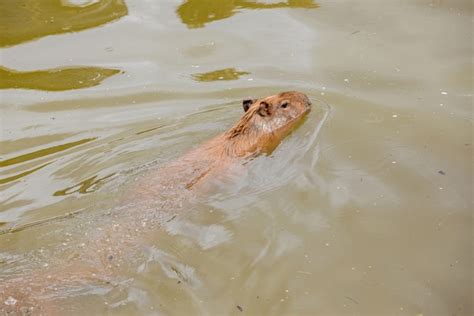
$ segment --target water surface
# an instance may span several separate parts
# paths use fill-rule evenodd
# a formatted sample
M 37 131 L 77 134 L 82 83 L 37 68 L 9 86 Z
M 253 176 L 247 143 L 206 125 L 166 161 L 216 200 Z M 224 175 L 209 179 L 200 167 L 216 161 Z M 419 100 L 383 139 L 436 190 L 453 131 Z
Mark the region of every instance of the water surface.
M 0 229 L 7 234 L 0 235 L 0 281 L 77 256 L 96 229 L 134 219 L 125 212 L 117 218 L 106 215 L 116 209 L 130 182 L 138 175 L 173 159 L 227 128 L 242 114 L 241 100 L 294 89 L 307 93 L 318 109 L 269 156 L 258 158 L 246 166 L 246 173 L 220 181 L 214 189 L 188 205 L 165 227 L 152 231 L 123 266 L 113 285 L 94 284 L 84 289 L 59 291 L 55 297 L 68 314 L 222 315 L 472 315 L 472 301 L 472 5 L 470 1 L 322 1 L 300 0 L 278 1 L 105 1 L 27 1 L 5 1 L 0 5 L 1 55 Z

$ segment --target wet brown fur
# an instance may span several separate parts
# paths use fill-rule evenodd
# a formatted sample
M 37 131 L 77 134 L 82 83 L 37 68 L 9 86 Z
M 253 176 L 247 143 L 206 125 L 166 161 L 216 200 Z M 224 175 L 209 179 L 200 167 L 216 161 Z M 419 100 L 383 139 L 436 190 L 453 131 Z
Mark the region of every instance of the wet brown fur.
M 309 111 L 311 103 L 305 94 L 293 91 L 289 91 L 261 99 L 257 99 L 250 107 L 237 123 L 233 127 L 223 134 L 223 146 L 229 148 L 228 152 L 232 155 L 237 153 L 238 156 L 252 155 L 259 154 L 263 152 L 267 153 L 274 149 L 286 135 L 300 120 Z M 264 120 L 260 116 L 262 102 L 269 105 L 269 110 L 263 110 L 267 116 L 267 120 L 271 121 L 282 115 L 285 110 L 278 108 L 282 101 L 287 101 L 289 109 L 294 108 L 298 115 L 292 119 L 288 119 L 282 127 L 276 128 L 272 128 L 270 132 L 263 131 L 255 120 Z

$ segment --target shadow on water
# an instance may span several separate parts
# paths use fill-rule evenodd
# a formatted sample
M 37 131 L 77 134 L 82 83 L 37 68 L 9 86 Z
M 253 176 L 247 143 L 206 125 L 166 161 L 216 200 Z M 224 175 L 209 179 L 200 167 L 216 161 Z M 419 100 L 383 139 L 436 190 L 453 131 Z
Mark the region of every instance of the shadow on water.
M 41 70 L 25 72 L 20 72 L 0 66 L 0 75 L 2 79 L 0 82 L 0 89 L 32 89 L 50 91 L 61 91 L 86 88 L 96 86 L 100 84 L 104 80 L 121 72 L 119 69 L 112 69 L 97 67 L 70 67 Z
M 49 35 L 75 32 L 99 26 L 118 19 L 128 14 L 127 6 L 123 0 L 110 0 L 88 1 L 83 6 L 68 4 L 68 2 L 60 0 L 50 0 L 46 1 L 38 0 L 17 0 L 13 1 L 0 1 L 0 33 L 2 34 L 0 38 L 0 47 L 4 47 L 11 46 Z
M 183 23 L 187 25 L 188 28 L 203 28 L 207 23 L 228 18 L 232 16 L 242 9 L 263 9 L 286 8 L 303 8 L 310 9 L 319 7 L 319 5 L 312 0 L 291 0 L 274 3 L 260 3 L 255 1 L 237 0 L 223 0 L 219 1 L 207 0 L 187 0 L 176 10 Z

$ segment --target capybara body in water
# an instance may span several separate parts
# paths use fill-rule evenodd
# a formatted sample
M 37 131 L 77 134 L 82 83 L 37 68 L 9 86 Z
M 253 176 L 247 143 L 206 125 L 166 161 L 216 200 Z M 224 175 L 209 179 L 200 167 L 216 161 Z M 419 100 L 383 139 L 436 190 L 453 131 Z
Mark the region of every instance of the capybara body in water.
M 70 287 L 79 287 L 91 282 L 102 282 L 117 272 L 117 268 L 127 255 L 137 249 L 136 245 L 142 243 L 145 234 L 172 219 L 181 208 L 182 203 L 187 202 L 195 196 L 207 179 L 219 175 L 236 166 L 242 166 L 245 161 L 260 154 L 271 152 L 291 130 L 299 124 L 310 110 L 311 103 L 306 95 L 298 92 L 285 92 L 261 99 L 243 101 L 244 114 L 232 128 L 201 145 L 176 160 L 156 169 L 149 170 L 136 178 L 126 191 L 125 197 L 112 217 L 107 221 L 101 221 L 103 228 L 93 227 L 84 248 L 77 250 L 79 254 L 66 262 L 57 260 L 49 263 L 47 268 L 33 272 L 18 278 L 0 281 L 0 315 L 29 314 L 60 314 L 59 309 L 55 309 L 55 297 L 62 296 L 48 293 Z
M 127 200 L 134 202 L 152 200 L 156 201 L 155 196 L 166 192 L 166 196 L 175 195 L 179 189 L 190 189 L 204 182 L 203 180 L 236 165 L 240 165 L 247 160 L 260 154 L 269 153 L 276 148 L 283 138 L 304 119 L 305 115 L 310 111 L 311 102 L 306 95 L 298 92 L 285 92 L 261 99 L 248 99 L 243 101 L 243 108 L 245 113 L 237 123 L 230 129 L 187 153 L 175 161 L 155 171 L 149 171 L 138 178 L 127 196 Z M 176 200 L 165 198 L 170 203 L 176 202 Z M 168 192 L 171 187 L 173 192 Z

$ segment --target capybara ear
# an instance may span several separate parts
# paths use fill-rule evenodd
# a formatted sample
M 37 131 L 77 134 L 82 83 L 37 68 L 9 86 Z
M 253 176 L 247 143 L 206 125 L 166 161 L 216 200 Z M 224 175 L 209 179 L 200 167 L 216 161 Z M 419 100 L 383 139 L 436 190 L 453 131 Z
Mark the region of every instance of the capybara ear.
M 267 102 L 263 101 L 261 101 L 259 107 L 258 114 L 263 117 L 272 115 L 271 114 L 271 109 L 270 105 Z
M 250 99 L 245 99 L 245 101 L 244 99 L 242 103 L 244 111 L 244 112 L 248 112 L 247 111 L 250 107 L 255 101 L 256 100 Z

